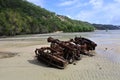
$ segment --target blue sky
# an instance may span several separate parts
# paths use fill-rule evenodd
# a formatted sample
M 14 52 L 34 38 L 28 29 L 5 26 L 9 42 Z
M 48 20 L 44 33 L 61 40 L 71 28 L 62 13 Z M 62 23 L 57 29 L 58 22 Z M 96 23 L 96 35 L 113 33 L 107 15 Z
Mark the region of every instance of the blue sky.
M 63 15 L 70 17 L 70 18 L 79 20 L 86 21 L 92 23 L 107 24 L 109 24 L 120 25 L 120 0 L 26 0 L 30 2 L 31 2 L 48 10 L 52 12 L 55 12 L 56 14 Z

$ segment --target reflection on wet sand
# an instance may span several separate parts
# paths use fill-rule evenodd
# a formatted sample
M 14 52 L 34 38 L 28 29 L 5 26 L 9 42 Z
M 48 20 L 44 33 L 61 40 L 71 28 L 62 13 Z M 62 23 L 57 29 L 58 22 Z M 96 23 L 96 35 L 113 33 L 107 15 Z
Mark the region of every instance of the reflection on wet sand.
M 19 53 L 6 52 L 0 52 L 0 59 L 4 58 L 8 58 L 13 57 Z

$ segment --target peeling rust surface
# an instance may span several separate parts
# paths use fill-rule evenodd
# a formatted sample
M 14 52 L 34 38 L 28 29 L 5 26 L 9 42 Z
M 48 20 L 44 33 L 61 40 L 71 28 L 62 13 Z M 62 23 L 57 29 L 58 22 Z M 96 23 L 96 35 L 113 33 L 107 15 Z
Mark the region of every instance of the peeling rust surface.
M 50 36 L 47 40 L 50 44 L 51 42 L 50 47 L 42 47 L 38 49 L 35 50 L 36 57 L 38 61 L 42 61 L 47 64 L 58 68 L 64 69 L 68 64 L 72 64 L 75 61 L 81 60 L 82 56 L 81 58 L 81 55 L 93 56 L 93 54 L 90 54 L 89 51 L 95 50 L 95 49 L 97 45 L 96 43 L 86 38 L 80 37 L 76 37 L 73 39 L 68 40 L 70 41 L 60 41 L 59 39 L 55 39 L 51 37 Z

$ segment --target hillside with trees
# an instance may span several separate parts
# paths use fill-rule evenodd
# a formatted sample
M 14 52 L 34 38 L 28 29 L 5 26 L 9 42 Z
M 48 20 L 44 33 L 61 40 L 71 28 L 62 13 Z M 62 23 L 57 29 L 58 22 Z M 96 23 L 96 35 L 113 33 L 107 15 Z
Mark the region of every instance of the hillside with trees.
M 51 12 L 45 9 L 35 5 L 25 0 L 0 0 L 0 36 L 12 36 L 22 34 L 31 34 L 44 33 L 48 33 L 57 31 L 70 32 L 80 32 L 93 31 L 94 29 L 93 25 L 87 22 L 77 21 L 79 20 L 73 20 L 65 16 L 58 15 L 53 12 Z
M 98 30 L 119 30 L 120 28 L 120 26 L 111 25 L 103 24 L 93 24 L 94 27 Z

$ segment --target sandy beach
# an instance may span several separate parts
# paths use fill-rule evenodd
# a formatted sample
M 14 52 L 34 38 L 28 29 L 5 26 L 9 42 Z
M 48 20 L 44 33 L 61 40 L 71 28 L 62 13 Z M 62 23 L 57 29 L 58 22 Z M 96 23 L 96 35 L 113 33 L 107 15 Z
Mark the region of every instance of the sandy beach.
M 116 32 L 110 31 L 107 32 L 103 31 L 95 31 L 97 32 L 85 33 L 70 33 L 66 34 L 62 33 L 61 34 L 57 33 L 45 34 L 37 35 L 21 36 L 6 38 L 0 38 L 0 80 L 119 80 L 120 78 L 120 34 L 119 36 L 120 31 Z M 70 64 L 64 69 L 59 69 L 51 67 L 49 67 L 43 64 L 38 62 L 35 58 L 34 50 L 37 48 L 39 48 L 45 46 L 49 46 L 49 45 L 46 40 L 47 37 L 50 36 L 63 40 L 66 40 L 70 38 L 74 38 L 74 36 L 79 36 L 81 35 L 90 39 L 96 42 L 98 45 L 96 49 L 93 53 L 96 55 L 92 57 L 86 57 L 88 56 L 83 57 L 82 60 L 76 62 L 76 65 Z

